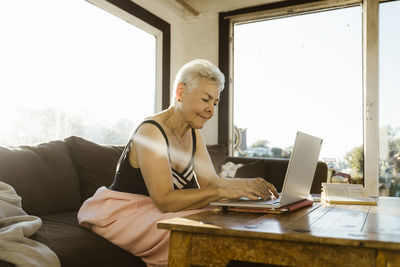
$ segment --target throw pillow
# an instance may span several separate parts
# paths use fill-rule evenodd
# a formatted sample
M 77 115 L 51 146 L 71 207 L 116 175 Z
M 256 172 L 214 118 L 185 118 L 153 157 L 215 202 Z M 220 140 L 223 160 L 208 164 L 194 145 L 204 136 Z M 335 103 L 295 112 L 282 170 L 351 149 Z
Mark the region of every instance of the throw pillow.
M 220 173 L 222 164 L 224 164 L 226 159 L 226 157 L 225 152 L 226 154 L 225 146 L 221 144 L 216 144 L 218 145 L 207 145 L 207 149 L 211 159 L 214 166 L 214 168 L 217 174 Z
M 81 200 L 82 202 L 93 195 L 98 188 L 102 186 L 109 186 L 113 182 L 116 168 L 119 158 L 122 153 L 124 147 L 120 146 L 114 146 L 100 145 L 76 136 L 72 136 L 65 139 L 67 145 L 73 162 L 75 166 L 80 182 L 81 192 Z
M 53 141 L 33 146 L 5 147 L 0 147 L 0 180 L 12 186 L 22 199 L 22 207 L 27 214 L 39 215 L 57 212 L 76 210 L 80 207 L 79 182 L 77 175 L 66 145 L 63 141 Z

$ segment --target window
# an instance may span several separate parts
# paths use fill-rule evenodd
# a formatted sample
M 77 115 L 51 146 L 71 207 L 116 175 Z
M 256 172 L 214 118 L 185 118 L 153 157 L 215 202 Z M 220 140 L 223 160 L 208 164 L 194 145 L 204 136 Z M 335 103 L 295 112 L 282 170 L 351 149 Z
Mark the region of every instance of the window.
M 398 108 L 400 100 L 400 78 L 398 74 L 400 67 L 400 38 L 398 31 L 400 24 L 400 1 L 396 1 L 380 4 L 379 23 L 379 31 L 380 35 L 379 46 L 379 54 L 380 58 L 379 65 L 380 70 L 379 87 L 379 104 L 380 110 L 379 117 L 380 139 L 379 162 L 379 179 L 381 190 L 381 195 L 400 196 L 400 121 Z
M 336 174 L 334 179 L 349 180 L 347 175 L 339 176 L 343 173 L 351 174 L 351 183 L 363 183 L 363 173 L 362 76 L 362 49 L 361 6 L 354 7 L 249 23 L 238 23 L 234 25 L 234 65 L 233 69 L 234 77 L 233 87 L 234 91 L 234 124 L 242 132 L 241 147 L 235 151 L 239 156 L 289 157 L 295 137 L 295 133 L 299 130 L 323 138 L 324 142 L 320 156 Z M 252 114 L 260 114 L 262 117 L 253 118 Z
M 398 84 L 396 72 L 399 68 L 398 49 L 397 33 L 399 22 L 396 16 L 388 13 L 398 14 L 398 1 L 379 4 L 375 1 L 323 1 L 286 1 L 226 12 L 219 14 L 220 67 L 227 77 L 226 91 L 222 94 L 219 110 L 219 142 L 228 146 L 231 154 L 252 156 L 287 157 L 296 131 L 302 130 L 323 138 L 324 142 L 320 160 L 326 161 L 332 174 L 334 170 L 344 180 L 363 183 L 369 195 L 383 194 L 394 181 L 397 187 L 396 169 L 389 162 L 389 147 L 397 147 L 399 122 L 395 115 L 398 99 Z M 397 195 L 392 188 L 390 195 Z M 262 129 L 260 124 L 264 124 L 266 128 Z
M 46 0 L 26 1 L 8 1 L 0 3 L 0 32 L 2 39 L 0 46 L 0 70 L 2 74 L 0 85 L 2 100 L 0 107 L 0 145 L 29 145 L 64 138 L 74 134 L 96 142 L 110 144 L 125 144 L 133 127 L 143 118 L 161 109 L 161 60 L 160 37 L 170 38 L 153 26 L 147 25 L 146 31 L 141 29 L 145 22 L 141 21 L 140 28 L 125 21 L 139 21 L 132 16 L 130 7 L 141 8 L 129 1 L 126 11 L 111 5 L 108 1 L 92 0 L 98 7 L 88 2 L 79 0 L 63 1 Z M 170 89 L 166 88 L 168 98 Z

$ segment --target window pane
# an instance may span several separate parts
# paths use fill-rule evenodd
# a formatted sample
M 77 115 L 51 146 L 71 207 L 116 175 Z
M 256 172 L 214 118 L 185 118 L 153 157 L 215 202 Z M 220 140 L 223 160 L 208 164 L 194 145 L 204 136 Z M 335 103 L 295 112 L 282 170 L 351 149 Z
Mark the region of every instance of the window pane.
M 380 38 L 379 47 L 379 53 L 380 59 L 379 63 L 380 69 L 379 100 L 380 142 L 380 151 L 379 155 L 380 169 L 380 195 L 400 196 L 400 120 L 398 108 L 400 101 L 400 79 L 399 75 L 400 65 L 400 37 L 399 33 L 400 23 L 400 1 L 397 1 L 380 4 L 380 9 L 379 34 Z
M 326 162 L 330 168 L 336 172 L 335 181 L 348 181 L 351 174 L 350 182 L 362 184 L 363 172 L 363 133 L 362 100 L 362 13 L 361 6 L 342 9 L 235 25 L 234 30 L 234 124 L 242 133 L 242 141 L 239 154 L 246 156 L 289 157 L 297 130 L 324 138 L 320 159 Z
M 64 138 L 74 134 L 96 142 L 112 144 L 125 144 L 133 127 L 139 120 L 155 111 L 155 88 L 156 40 L 154 36 L 85 1 L 77 0 L 64 1 L 44 0 L 26 1 L 1 1 L 0 6 L 0 34 L 2 38 L 0 45 L 0 89 L 2 102 L 0 106 L 0 145 L 12 145 L 31 144 Z

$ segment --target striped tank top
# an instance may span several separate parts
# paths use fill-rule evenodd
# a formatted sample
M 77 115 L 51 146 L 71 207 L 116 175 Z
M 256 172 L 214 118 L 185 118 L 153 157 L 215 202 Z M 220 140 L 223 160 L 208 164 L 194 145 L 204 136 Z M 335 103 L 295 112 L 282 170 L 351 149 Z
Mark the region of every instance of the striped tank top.
M 133 168 L 129 162 L 129 154 L 131 147 L 132 137 L 122 153 L 117 165 L 115 177 L 113 182 L 109 189 L 116 191 L 138 194 L 149 196 L 149 194 L 142 175 L 140 168 Z M 164 137 L 167 147 L 168 158 L 171 165 L 172 179 L 175 190 L 194 188 L 199 188 L 196 176 L 194 170 L 194 156 L 196 149 L 196 139 L 195 130 L 191 128 L 192 134 L 192 153 L 190 161 L 187 167 L 181 172 L 176 171 L 172 166 L 170 156 L 170 147 L 167 135 L 159 123 L 153 120 L 146 120 L 139 125 L 135 131 L 135 134 L 140 126 L 146 123 L 154 124 L 160 131 Z

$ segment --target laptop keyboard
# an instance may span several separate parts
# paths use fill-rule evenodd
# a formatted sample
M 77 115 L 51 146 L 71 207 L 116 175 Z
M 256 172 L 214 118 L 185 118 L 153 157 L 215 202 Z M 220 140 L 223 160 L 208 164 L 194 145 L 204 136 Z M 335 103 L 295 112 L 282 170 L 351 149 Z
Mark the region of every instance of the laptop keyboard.
M 279 197 L 275 199 L 273 199 L 275 200 L 271 203 L 276 204 L 280 203 L 281 195 L 281 193 L 278 193 Z

